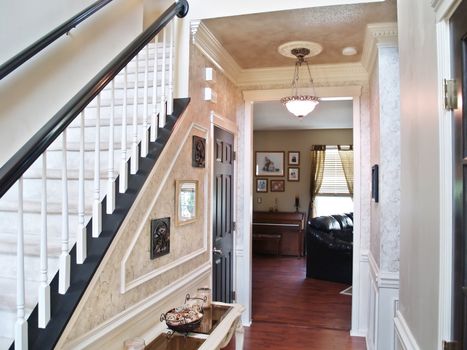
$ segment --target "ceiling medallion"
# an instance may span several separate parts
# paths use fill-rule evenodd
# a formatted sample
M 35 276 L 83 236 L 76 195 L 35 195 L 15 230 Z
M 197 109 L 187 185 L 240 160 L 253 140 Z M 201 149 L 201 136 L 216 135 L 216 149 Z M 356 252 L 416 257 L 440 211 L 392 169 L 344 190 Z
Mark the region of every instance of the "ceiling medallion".
M 294 47 L 290 49 L 290 55 L 286 56 L 296 58 L 295 68 L 291 86 L 292 88 L 292 92 L 290 96 L 283 97 L 280 101 L 286 106 L 287 110 L 296 116 L 301 119 L 308 114 L 313 111 L 316 106 L 319 102 L 319 99 L 315 93 L 313 81 L 308 63 L 305 58 L 311 56 L 311 52 L 309 48 L 303 47 Z M 299 93 L 299 72 L 302 65 L 306 66 L 308 74 L 310 86 L 312 88 L 313 94 L 311 95 Z M 280 46 L 283 47 L 285 44 Z M 315 44 L 320 46 L 319 44 Z

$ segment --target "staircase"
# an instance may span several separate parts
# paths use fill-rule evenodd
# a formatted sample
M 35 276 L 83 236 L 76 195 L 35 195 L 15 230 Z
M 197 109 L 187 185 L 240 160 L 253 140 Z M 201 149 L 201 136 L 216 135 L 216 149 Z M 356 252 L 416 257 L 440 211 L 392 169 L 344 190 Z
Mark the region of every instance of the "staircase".
M 45 153 L 46 167 L 41 156 L 23 173 L 21 190 L 17 181 L 0 200 L 0 350 L 11 348 L 15 337 L 15 323 L 21 319 L 22 297 L 17 290 L 18 262 L 17 254 L 19 232 L 23 231 L 24 243 L 24 312 L 29 324 L 29 348 L 53 348 L 54 342 L 47 339 L 57 339 L 72 312 L 141 187 L 167 141 L 178 117 L 182 114 L 188 103 L 187 99 L 173 101 L 171 97 L 173 89 L 173 36 L 167 40 L 165 31 L 162 41 L 156 36 L 100 93 L 49 147 Z M 34 328 L 38 322 L 38 291 L 45 274 L 51 290 L 52 318 L 45 327 Z M 60 261 L 66 261 L 71 254 L 71 271 L 79 276 L 67 275 L 72 287 L 61 286 L 62 293 L 58 294 Z M 93 230 L 92 224 L 96 219 L 96 206 L 102 205 L 102 233 Z M 77 264 L 82 251 L 74 243 L 84 238 L 88 239 L 80 246 L 88 247 L 83 264 Z M 43 239 L 44 227 L 46 227 L 46 247 Z M 58 309 L 60 313 L 58 321 L 53 319 Z M 46 256 L 41 253 L 41 239 L 43 251 L 47 251 Z M 46 202 L 42 196 L 46 187 Z M 47 330 L 57 333 L 51 337 Z M 83 275 L 87 278 L 83 286 Z

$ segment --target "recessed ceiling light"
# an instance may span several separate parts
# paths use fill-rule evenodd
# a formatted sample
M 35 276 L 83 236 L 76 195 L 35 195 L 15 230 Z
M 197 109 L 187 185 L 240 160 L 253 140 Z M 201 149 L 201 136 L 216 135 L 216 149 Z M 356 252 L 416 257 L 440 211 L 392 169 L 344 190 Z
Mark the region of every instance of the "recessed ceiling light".
M 354 47 L 346 47 L 342 49 L 342 54 L 345 56 L 352 56 L 357 54 L 357 49 Z

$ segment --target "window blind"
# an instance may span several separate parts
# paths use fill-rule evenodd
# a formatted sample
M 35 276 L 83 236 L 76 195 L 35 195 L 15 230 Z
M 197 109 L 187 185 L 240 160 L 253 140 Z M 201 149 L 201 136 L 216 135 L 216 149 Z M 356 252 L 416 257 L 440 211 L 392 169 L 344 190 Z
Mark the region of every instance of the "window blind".
M 337 147 L 327 146 L 325 153 L 326 152 L 322 185 L 319 192 L 319 195 L 349 195 L 349 193 L 345 177 L 340 158 L 338 152 Z

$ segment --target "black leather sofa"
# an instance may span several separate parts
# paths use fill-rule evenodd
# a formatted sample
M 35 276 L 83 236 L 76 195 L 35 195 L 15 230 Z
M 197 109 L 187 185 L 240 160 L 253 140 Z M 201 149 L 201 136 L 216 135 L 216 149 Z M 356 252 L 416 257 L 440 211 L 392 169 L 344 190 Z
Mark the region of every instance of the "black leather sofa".
M 347 213 L 349 214 L 316 217 L 308 220 L 306 236 L 307 242 L 307 264 L 306 275 L 307 277 L 349 284 L 352 284 L 352 264 L 353 242 L 353 213 Z

